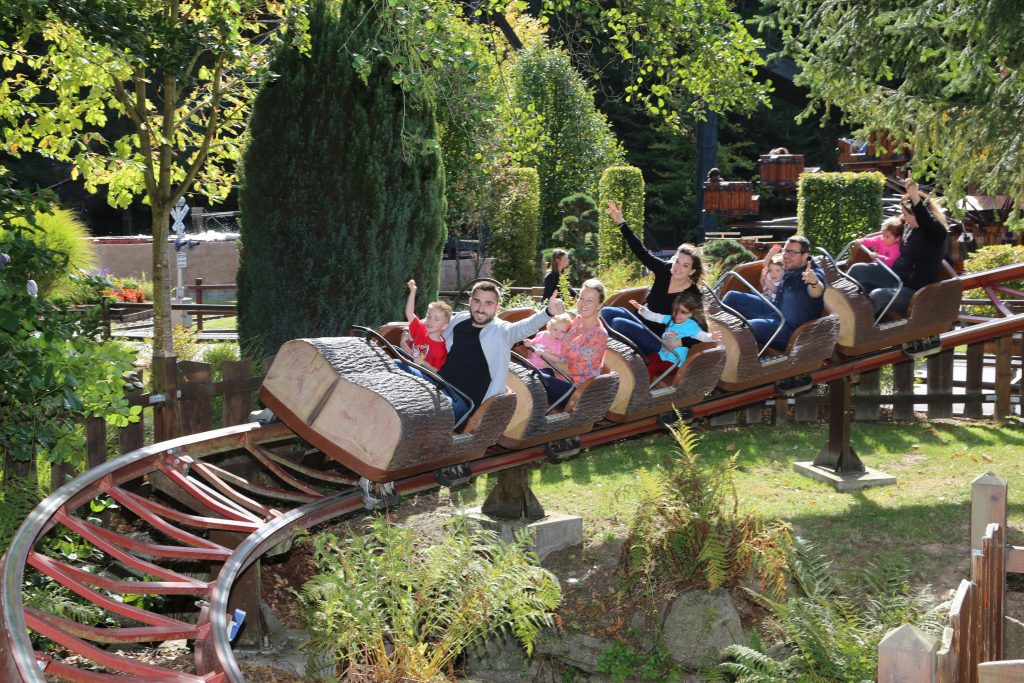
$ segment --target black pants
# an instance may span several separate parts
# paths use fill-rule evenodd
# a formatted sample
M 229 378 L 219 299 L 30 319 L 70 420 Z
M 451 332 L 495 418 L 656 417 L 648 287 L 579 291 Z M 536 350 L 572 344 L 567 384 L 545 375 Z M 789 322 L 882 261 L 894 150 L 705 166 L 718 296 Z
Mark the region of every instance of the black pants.
M 868 294 L 876 316 L 883 310 L 896 293 L 899 286 L 899 280 L 882 266 L 876 263 L 855 263 L 848 269 L 847 276 L 859 283 Z M 911 298 L 916 290 L 904 286 L 888 310 L 901 314 L 906 313 Z

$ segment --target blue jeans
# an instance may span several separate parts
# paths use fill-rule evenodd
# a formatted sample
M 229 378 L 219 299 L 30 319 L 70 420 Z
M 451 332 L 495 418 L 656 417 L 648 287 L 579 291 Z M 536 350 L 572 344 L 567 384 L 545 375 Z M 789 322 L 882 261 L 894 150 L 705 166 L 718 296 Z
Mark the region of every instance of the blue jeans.
M 758 295 L 746 292 L 741 292 L 733 290 L 726 293 L 722 301 L 725 306 L 732 309 L 741 315 L 749 324 L 756 340 L 762 346 L 767 343 L 778 327 L 780 320 L 777 313 Z M 789 326 L 784 326 L 772 342 L 771 347 L 784 351 L 792 332 Z
M 573 384 L 557 375 L 551 368 L 539 368 L 539 372 L 545 377 L 545 387 L 547 395 L 547 399 L 549 407 L 554 407 L 565 394 L 573 387 Z M 566 402 L 572 395 L 571 392 L 566 398 Z
M 635 319 L 626 309 L 618 307 L 605 307 L 600 310 L 600 315 L 605 324 L 612 329 L 631 340 L 638 348 L 642 355 L 646 356 L 661 350 L 660 339 L 650 329 Z
M 425 380 L 433 384 L 438 387 L 441 393 L 451 404 L 455 417 L 456 424 L 468 411 L 469 406 L 463 397 L 457 393 L 450 390 L 443 385 L 438 384 L 433 378 L 422 372 L 415 366 L 395 358 L 394 363 L 401 369 L 410 374 Z
M 855 263 L 848 269 L 847 276 L 859 283 L 867 293 L 871 301 L 874 312 L 876 316 L 883 310 L 896 293 L 899 282 L 882 266 L 876 263 Z M 911 298 L 916 290 L 903 287 L 889 309 L 890 311 L 901 314 L 906 312 Z

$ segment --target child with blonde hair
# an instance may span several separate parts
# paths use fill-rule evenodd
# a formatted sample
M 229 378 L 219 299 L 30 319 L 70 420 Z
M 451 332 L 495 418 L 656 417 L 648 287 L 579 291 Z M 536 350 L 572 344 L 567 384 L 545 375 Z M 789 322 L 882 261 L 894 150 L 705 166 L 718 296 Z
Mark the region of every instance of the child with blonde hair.
M 552 318 L 546 325 L 546 329 L 535 335 L 533 339 L 527 339 L 523 342 L 526 347 L 532 350 L 527 360 L 537 368 L 551 367 L 541 357 L 538 353 L 545 351 L 553 354 L 561 358 L 563 341 L 572 323 L 572 316 L 565 312 Z
M 416 280 L 410 279 L 407 284 L 409 291 L 405 311 L 408 326 L 409 348 L 416 363 L 425 364 L 435 371 L 440 370 L 446 361 L 448 355 L 444 335 L 452 316 L 452 310 L 447 303 L 440 301 L 431 302 L 428 306 L 426 317 L 422 320 L 415 315 L 415 300 L 417 289 Z

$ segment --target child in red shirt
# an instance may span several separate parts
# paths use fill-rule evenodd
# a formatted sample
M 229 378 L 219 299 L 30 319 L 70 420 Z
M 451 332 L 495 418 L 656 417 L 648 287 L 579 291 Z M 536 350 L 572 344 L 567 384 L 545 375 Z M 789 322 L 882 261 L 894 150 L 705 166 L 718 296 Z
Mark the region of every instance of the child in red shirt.
M 411 342 L 411 349 L 415 363 L 424 363 L 436 371 L 441 369 L 447 359 L 447 351 L 444 334 L 452 316 L 451 308 L 447 303 L 436 301 L 429 304 L 425 318 L 421 321 L 415 314 L 414 306 L 417 289 L 415 280 L 409 280 L 407 284 L 409 291 L 405 312 L 406 318 L 409 324 L 408 331 Z

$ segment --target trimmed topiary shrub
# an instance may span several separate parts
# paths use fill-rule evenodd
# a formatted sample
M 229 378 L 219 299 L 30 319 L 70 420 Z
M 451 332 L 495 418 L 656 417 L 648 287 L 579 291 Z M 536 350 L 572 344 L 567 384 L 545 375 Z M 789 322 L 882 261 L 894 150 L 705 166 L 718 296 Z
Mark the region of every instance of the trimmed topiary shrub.
M 552 239 L 558 244 L 564 245 L 569 254 L 572 280 L 580 284 L 584 281 L 595 276 L 598 256 L 597 234 L 598 226 L 597 221 L 598 207 L 590 196 L 579 193 L 564 197 L 559 203 L 559 210 L 565 215 L 560 228 L 552 235 Z M 562 282 L 568 284 L 568 279 L 563 272 Z
M 812 248 L 823 247 L 835 256 L 850 240 L 879 230 L 882 216 L 882 196 L 884 188 L 884 176 L 880 173 L 848 173 L 803 173 L 798 180 L 798 234 L 806 236 L 811 242 Z
M 964 262 L 964 273 L 975 273 L 1000 267 L 1024 262 L 1024 246 L 1004 245 L 989 245 L 981 248 L 969 255 Z M 993 306 L 968 306 L 966 312 L 973 315 L 994 316 L 998 315 Z M 964 299 L 982 299 L 987 297 L 981 289 L 972 289 L 964 293 Z M 1018 290 L 1024 290 L 1024 281 L 1018 280 L 1001 283 L 1006 287 Z
M 645 207 L 645 186 L 642 171 L 635 166 L 613 166 L 606 169 L 600 178 L 598 208 L 600 217 L 598 234 L 599 254 L 598 271 L 603 271 L 615 263 L 625 262 L 632 264 L 637 271 L 640 267 L 620 235 L 619 229 L 607 213 L 606 209 L 609 199 L 616 202 L 629 226 L 642 240 L 644 229 Z
M 538 281 L 536 266 L 537 238 L 540 224 L 540 184 L 537 170 L 533 168 L 513 168 L 505 170 L 495 183 L 498 195 L 497 210 L 491 222 L 489 253 L 494 260 L 492 273 L 494 278 L 502 282 L 510 282 L 515 285 L 530 286 Z
M 353 0 L 342 3 L 315 2 L 309 13 L 310 54 L 286 46 L 275 57 L 270 70 L 280 76 L 263 87 L 255 101 L 249 124 L 250 141 L 241 164 L 242 256 L 237 278 L 239 337 L 244 355 L 257 358 L 272 354 L 290 338 L 344 335 L 353 323 L 374 326 L 402 317 L 409 278 L 417 280 L 420 312 L 436 296 L 445 231 L 444 181 L 432 105 L 405 93 L 392 81 L 392 69 L 368 46 L 380 39 L 381 19 L 370 0 Z

